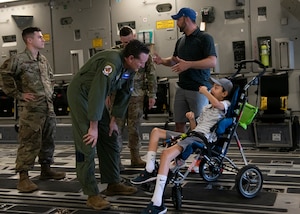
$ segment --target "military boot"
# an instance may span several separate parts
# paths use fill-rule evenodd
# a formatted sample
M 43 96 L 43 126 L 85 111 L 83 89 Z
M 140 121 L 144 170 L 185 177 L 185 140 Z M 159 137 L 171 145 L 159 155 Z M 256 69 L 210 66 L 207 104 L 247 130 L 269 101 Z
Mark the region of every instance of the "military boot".
M 131 157 L 131 167 L 138 168 L 144 168 L 146 166 L 146 162 L 142 160 L 140 156 L 139 151 L 138 149 L 130 149 Z
M 19 177 L 20 176 L 17 186 L 17 189 L 22 193 L 29 193 L 33 192 L 38 189 L 38 186 L 32 182 L 29 178 L 28 173 L 27 171 L 23 171 L 19 173 Z
M 41 171 L 40 178 L 38 179 L 43 180 L 52 179 L 59 180 L 65 178 L 66 174 L 65 172 L 57 172 L 54 170 L 50 168 L 50 164 L 41 164 Z
M 94 195 L 92 196 L 88 196 L 88 199 L 86 205 L 87 203 L 87 206 L 92 208 L 96 210 L 101 210 L 110 208 L 110 202 L 107 201 L 102 197 L 98 195 Z
M 131 186 L 121 183 L 109 183 L 106 190 L 105 194 L 108 196 L 121 195 L 131 195 L 137 192 L 138 191 L 136 187 Z

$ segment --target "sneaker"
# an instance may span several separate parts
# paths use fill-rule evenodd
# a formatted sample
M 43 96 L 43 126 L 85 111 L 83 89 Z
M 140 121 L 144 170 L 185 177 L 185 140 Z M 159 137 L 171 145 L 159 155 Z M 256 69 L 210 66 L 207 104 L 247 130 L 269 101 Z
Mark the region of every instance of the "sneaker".
M 147 208 L 142 211 L 141 214 L 163 214 L 167 213 L 167 209 L 164 205 L 163 202 L 161 206 L 156 206 L 152 203 L 154 202 L 150 202 L 147 207 Z
M 185 167 L 185 160 L 181 159 L 182 158 L 178 159 L 177 158 L 171 162 L 170 165 L 169 169 L 173 172 L 177 170 L 177 169 L 181 169 L 181 168 Z
M 152 181 L 156 179 L 156 175 L 155 170 L 151 173 L 147 172 L 146 169 L 145 170 L 141 172 L 139 176 L 131 180 L 131 183 L 134 184 L 141 184 L 146 183 L 150 181 Z
M 194 167 L 191 169 L 191 173 L 199 173 L 199 167 L 201 160 L 197 160 Z
M 121 195 L 131 195 L 137 192 L 138 191 L 136 187 L 126 185 L 122 183 L 111 183 L 113 184 L 108 184 L 105 194 L 108 196 Z

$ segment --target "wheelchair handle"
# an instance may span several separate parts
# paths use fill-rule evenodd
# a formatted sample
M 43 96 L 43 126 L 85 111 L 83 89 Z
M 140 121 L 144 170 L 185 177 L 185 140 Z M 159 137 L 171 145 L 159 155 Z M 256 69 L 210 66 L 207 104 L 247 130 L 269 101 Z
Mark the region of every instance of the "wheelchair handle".
M 251 63 L 255 63 L 259 65 L 259 67 L 263 69 L 259 74 L 255 76 L 244 86 L 244 90 L 246 91 L 255 81 L 255 80 L 259 78 L 266 72 L 266 68 L 265 65 L 263 65 L 259 60 L 253 59 L 249 59 L 251 60 L 243 60 L 238 63 L 238 68 L 236 72 L 230 77 L 232 79 L 239 74 L 242 69 L 244 64 Z
M 260 75 L 255 76 L 258 78 L 264 74 L 266 70 L 266 68 L 259 60 L 253 59 L 249 59 L 251 60 L 243 60 L 238 63 L 238 67 L 237 71 L 230 77 L 232 78 L 238 75 L 238 73 L 239 75 L 242 69 L 244 64 L 251 63 L 255 63 L 259 65 L 259 67 L 263 69 L 263 71 L 258 74 Z

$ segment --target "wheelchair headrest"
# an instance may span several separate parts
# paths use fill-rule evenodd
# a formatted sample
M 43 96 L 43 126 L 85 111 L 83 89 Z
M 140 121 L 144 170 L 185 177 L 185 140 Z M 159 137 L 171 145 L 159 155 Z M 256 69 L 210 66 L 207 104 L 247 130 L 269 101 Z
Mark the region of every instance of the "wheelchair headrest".
M 235 110 L 239 96 L 240 88 L 239 86 L 234 86 L 234 90 L 231 95 L 231 103 L 229 107 L 228 108 L 227 112 L 226 117 L 232 117 L 236 116 L 235 111 Z
M 234 86 L 234 90 L 231 95 L 231 103 L 229 107 L 228 108 L 225 118 L 221 119 L 216 125 L 211 128 L 211 131 L 215 130 L 215 133 L 218 135 L 216 136 L 220 136 L 225 133 L 226 129 L 233 124 L 233 117 L 235 117 L 237 116 L 236 112 L 237 104 L 240 92 L 240 87 L 236 85 Z

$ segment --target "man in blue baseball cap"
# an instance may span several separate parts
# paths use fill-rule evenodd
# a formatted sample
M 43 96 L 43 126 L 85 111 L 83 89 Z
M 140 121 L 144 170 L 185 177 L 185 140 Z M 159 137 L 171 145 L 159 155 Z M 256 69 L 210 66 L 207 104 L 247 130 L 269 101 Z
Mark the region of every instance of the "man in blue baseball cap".
M 185 129 L 187 121 L 185 115 L 186 112 L 193 111 L 196 117 L 199 116 L 204 106 L 208 104 L 208 99 L 202 94 L 198 93 L 199 86 L 206 86 L 209 90 L 212 86 L 210 80 L 210 68 L 215 67 L 217 59 L 213 37 L 206 32 L 202 32 L 196 23 L 197 13 L 191 8 L 184 7 L 180 9 L 177 14 L 170 16 L 177 22 L 177 26 L 183 34 L 177 41 L 173 55 L 169 57 L 163 58 L 157 54 L 153 59 L 156 64 L 160 64 L 171 67 L 171 70 L 178 75 L 179 82 L 177 82 L 178 86 L 176 89 L 174 105 L 174 113 L 175 131 L 182 133 L 186 131 Z
M 189 8 L 181 8 L 177 14 L 175 15 L 170 16 L 173 18 L 171 19 L 177 20 L 183 16 L 185 17 L 189 17 L 191 20 L 195 22 L 197 14 L 196 13 L 193 9 Z

